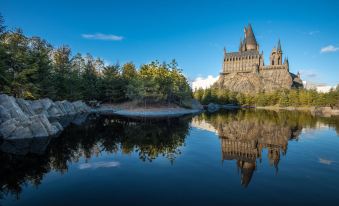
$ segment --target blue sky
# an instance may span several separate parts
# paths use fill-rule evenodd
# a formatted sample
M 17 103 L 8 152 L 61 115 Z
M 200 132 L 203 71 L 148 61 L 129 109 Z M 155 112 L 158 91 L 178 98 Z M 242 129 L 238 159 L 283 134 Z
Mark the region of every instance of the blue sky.
M 4 17 L 7 25 L 11 28 L 18 27 L 22 28 L 27 35 L 43 37 L 55 46 L 66 44 L 72 48 L 73 52 L 90 53 L 94 56 L 102 58 L 109 63 L 132 61 L 138 65 L 157 59 L 161 61 L 170 61 L 174 57 L 191 81 L 197 77 L 216 76 L 220 72 L 224 45 L 228 51 L 236 51 L 243 33 L 244 26 L 251 23 L 261 50 L 265 53 L 265 63 L 268 64 L 269 53 L 280 37 L 284 54 L 288 56 L 292 73 L 301 72 L 302 78 L 309 81 L 333 85 L 339 83 L 339 1 L 233 1 L 164 1 L 155 1 L 151 0 L 139 1 L 63 1 L 34 1 L 0 0 L 0 11 Z

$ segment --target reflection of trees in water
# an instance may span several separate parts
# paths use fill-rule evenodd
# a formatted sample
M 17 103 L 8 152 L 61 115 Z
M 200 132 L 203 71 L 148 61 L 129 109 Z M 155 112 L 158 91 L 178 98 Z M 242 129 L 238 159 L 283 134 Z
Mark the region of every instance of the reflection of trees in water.
M 172 162 L 180 152 L 180 147 L 184 144 L 185 138 L 188 134 L 190 118 L 169 119 L 154 121 L 128 120 L 119 118 L 101 117 L 80 126 L 71 125 L 60 136 L 50 141 L 46 140 L 30 142 L 20 142 L 21 146 L 31 144 L 28 155 L 16 155 L 0 152 L 0 195 L 14 194 L 18 196 L 21 192 L 23 185 L 30 184 L 38 186 L 41 182 L 45 173 L 52 171 L 67 172 L 69 164 L 83 158 L 87 159 L 93 156 L 99 156 L 101 152 L 116 153 L 120 151 L 124 154 L 136 152 L 142 161 L 151 161 L 160 156 L 164 156 Z M 241 182 L 244 187 L 248 185 L 256 168 L 256 160 L 261 160 L 262 150 L 267 148 L 270 164 L 278 168 L 281 153 L 283 156 L 287 151 L 287 144 L 290 139 L 297 139 L 302 128 L 315 128 L 320 123 L 328 125 L 339 131 L 339 118 L 318 118 L 306 113 L 294 112 L 282 112 L 241 110 L 230 112 L 220 112 L 212 114 L 205 113 L 195 117 L 194 121 L 205 121 L 210 123 L 220 136 L 223 155 L 223 160 L 236 160 L 241 174 Z
M 27 184 L 38 185 L 42 182 L 43 175 L 51 171 L 67 172 L 69 163 L 76 162 L 81 158 L 87 159 L 93 156 L 98 156 L 101 152 L 114 153 L 120 151 L 124 154 L 137 153 L 142 161 L 151 161 L 160 156 L 164 156 L 173 162 L 176 156 L 180 154 L 180 146 L 182 146 L 189 131 L 189 126 L 190 118 L 185 118 L 167 119 L 154 121 L 138 120 L 128 120 L 120 118 L 106 117 L 101 117 L 95 120 L 89 121 L 81 126 L 70 125 L 58 138 L 52 139 L 45 152 L 42 154 L 38 147 L 39 154 L 17 155 L 9 154 L 0 152 L 0 158 L 2 165 L 0 169 L 0 195 L 4 196 L 10 194 L 14 194 L 18 196 L 21 192 L 22 186 Z M 46 145 L 41 145 L 41 147 L 46 147 Z
M 275 167 L 277 172 L 281 154 L 285 155 L 287 151 L 288 140 L 297 139 L 303 127 L 312 128 L 316 128 L 319 122 L 332 126 L 338 127 L 338 121 L 332 118 L 321 118 L 315 117 L 307 113 L 284 111 L 278 112 L 262 110 L 240 110 L 238 111 L 227 111 L 210 114 L 206 113 L 194 118 L 193 121 L 205 121 L 212 125 L 218 134 L 221 140 L 222 156 L 222 160 L 236 160 L 241 176 L 241 184 L 246 187 L 250 182 L 256 167 L 258 158 L 261 162 L 263 149 L 267 149 L 269 164 Z

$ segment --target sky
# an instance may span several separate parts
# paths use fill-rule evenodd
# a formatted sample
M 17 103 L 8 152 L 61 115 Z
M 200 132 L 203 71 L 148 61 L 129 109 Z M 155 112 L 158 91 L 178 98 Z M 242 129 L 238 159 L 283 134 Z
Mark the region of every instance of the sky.
M 176 59 L 180 67 L 189 80 L 208 77 L 208 75 L 217 76 L 221 70 L 224 46 L 229 51 L 237 51 L 240 39 L 243 35 L 244 26 L 251 23 L 260 48 L 264 52 L 265 64 L 269 63 L 269 54 L 280 38 L 284 55 L 288 57 L 290 65 L 290 71 L 295 73 L 300 72 L 302 79 L 311 82 L 333 85 L 339 84 L 339 1 L 259 1 L 251 0 L 234 1 L 164 0 L 154 0 L 88 1 L 50 0 L 46 1 L 0 0 L 0 11 L 5 20 L 5 24 L 10 28 L 21 27 L 27 36 L 40 36 L 56 47 L 63 45 L 70 45 L 73 54 L 79 52 L 84 54 L 89 53 L 96 57 L 104 59 L 107 64 L 122 63 L 132 61 L 137 65 L 148 63 L 153 60 L 168 61 Z

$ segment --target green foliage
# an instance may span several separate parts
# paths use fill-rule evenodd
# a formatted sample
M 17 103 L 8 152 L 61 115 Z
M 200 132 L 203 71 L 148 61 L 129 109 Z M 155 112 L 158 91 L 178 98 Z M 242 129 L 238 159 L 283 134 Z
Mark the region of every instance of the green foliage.
M 314 90 L 299 89 L 283 90 L 271 92 L 263 92 L 256 94 L 247 94 L 232 92 L 224 89 L 212 88 L 206 89 L 199 89 L 193 92 L 193 97 L 204 104 L 207 104 L 212 102 L 222 104 L 234 104 L 256 106 L 280 106 L 285 107 L 292 106 L 297 107 L 320 106 L 326 106 L 335 107 L 339 108 L 339 87 L 327 93 L 319 93 Z
M 95 59 L 89 54 L 85 55 L 77 54 L 73 56 L 71 50 L 68 46 L 64 45 L 58 48 L 54 48 L 46 41 L 38 37 L 26 37 L 20 29 L 12 31 L 7 31 L 3 19 L 0 14 L 0 93 L 5 93 L 19 97 L 33 99 L 49 97 L 54 100 L 72 100 L 83 99 L 88 101 L 94 99 L 106 102 L 119 102 L 132 100 L 144 103 L 155 103 L 153 102 L 182 104 L 186 99 L 190 99 L 192 95 L 191 89 L 181 70 L 179 69 L 175 60 L 168 64 L 156 61 L 141 66 L 139 71 L 131 61 L 121 66 L 117 64 L 113 65 L 105 65 L 101 59 Z

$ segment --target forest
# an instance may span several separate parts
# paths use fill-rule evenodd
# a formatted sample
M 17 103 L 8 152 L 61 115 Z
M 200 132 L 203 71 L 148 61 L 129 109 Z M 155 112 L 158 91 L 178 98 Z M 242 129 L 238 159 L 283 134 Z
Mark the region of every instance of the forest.
M 77 53 L 73 55 L 70 47 L 66 45 L 62 45 L 56 48 L 51 45 L 48 41 L 36 36 L 30 37 L 26 36 L 21 29 L 9 29 L 5 26 L 4 19 L 0 14 L 0 93 L 8 94 L 19 98 L 32 99 L 49 98 L 53 100 L 83 100 L 87 101 L 94 100 L 105 102 L 121 102 L 128 101 L 166 103 L 180 104 L 186 100 L 192 98 L 192 92 L 188 82 L 175 60 L 173 60 L 169 63 L 156 61 L 141 65 L 138 69 L 132 62 L 128 62 L 122 65 L 118 63 L 111 65 L 105 65 L 103 60 L 99 58 L 95 58 L 90 54 L 84 54 Z
M 315 90 L 297 89 L 287 89 L 279 90 L 272 92 L 265 92 L 249 94 L 234 92 L 223 89 L 213 87 L 206 89 L 199 89 L 195 90 L 193 94 L 194 98 L 201 102 L 203 104 L 213 103 L 224 104 L 234 104 L 246 106 L 275 106 L 286 107 L 291 106 L 298 107 L 321 106 L 327 106 L 339 108 L 339 87 L 336 88 L 327 93 L 320 93 Z

